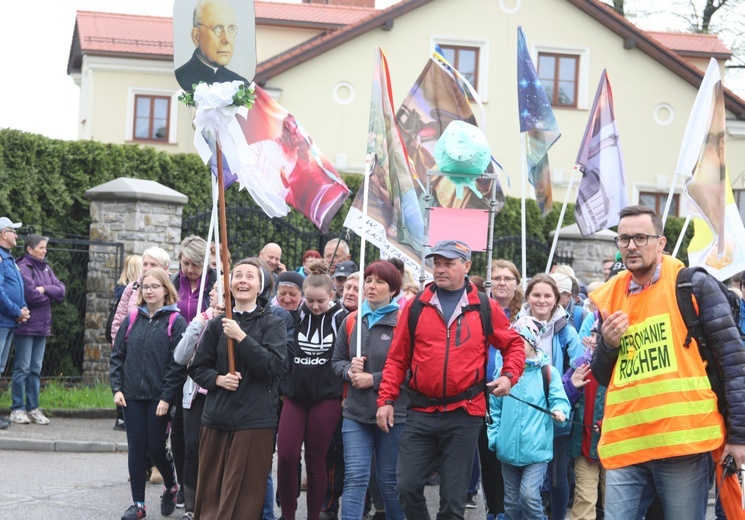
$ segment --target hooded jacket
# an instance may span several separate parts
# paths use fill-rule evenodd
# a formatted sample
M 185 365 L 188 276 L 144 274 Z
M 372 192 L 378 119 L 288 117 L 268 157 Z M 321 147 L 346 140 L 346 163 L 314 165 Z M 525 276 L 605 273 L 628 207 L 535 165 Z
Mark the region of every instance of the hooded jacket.
M 510 465 L 523 467 L 534 463 L 548 462 L 553 458 L 554 426 L 555 421 L 546 414 L 507 396 L 501 397 L 490 396 L 490 407 L 493 423 L 487 426 L 488 445 L 491 450 L 495 451 L 499 460 Z M 539 356 L 527 363 L 522 376 L 510 393 L 519 399 L 553 411 L 560 411 L 569 418 L 570 405 L 563 387 L 561 375 L 555 367 L 550 367 L 551 380 L 549 386 L 548 404 L 545 397 L 541 367 L 549 364 L 548 355 L 539 352 Z
M 584 349 L 577 332 L 571 324 L 568 312 L 562 306 L 557 306 L 545 328 L 539 346 L 549 357 L 552 365 L 562 374 L 571 367 L 576 368 L 578 359 L 584 355 Z M 526 303 L 518 315 L 518 318 L 531 315 L 529 304 Z
M 283 321 L 275 316 L 260 301 L 253 312 L 236 312 L 232 315 L 246 335 L 243 340 L 234 344 L 235 368 L 242 378 L 236 391 L 229 391 L 215 384 L 218 375 L 226 375 L 229 371 L 227 348 L 227 337 L 223 334 L 222 321 L 223 315 L 218 315 L 207 325 L 188 372 L 191 377 L 199 386 L 208 390 L 202 420 L 203 426 L 222 431 L 235 431 L 254 429 L 276 428 L 278 417 L 278 395 L 279 377 L 286 350 L 286 333 Z
M 51 306 L 52 302 L 58 302 L 64 299 L 66 291 L 65 285 L 57 279 L 45 260 L 39 260 L 29 255 L 24 255 L 17 263 L 24 282 L 25 297 L 30 313 L 29 320 L 18 328 L 14 334 L 21 336 L 51 336 L 52 319 Z M 36 288 L 40 286 L 44 287 L 44 293 L 39 292 Z
M 24 291 L 24 283 L 19 269 L 13 257 L 8 250 L 0 247 L 0 327 L 7 328 L 17 328 L 19 324 L 15 321 L 21 314 L 21 309 L 26 306 Z
M 186 369 L 174 360 L 174 351 L 186 328 L 186 321 L 179 315 L 173 322 L 170 341 L 168 335 L 169 314 L 178 312 L 178 307 L 174 304 L 157 310 L 151 318 L 146 305 L 137 308 L 138 314 L 127 336 L 126 331 L 129 326 L 130 316 L 126 317 L 122 323 L 122 334 L 118 335 L 114 343 L 110 360 L 110 384 L 112 392 L 122 391 L 126 400 L 162 400 L 173 405 L 186 379 Z
M 385 315 L 370 328 L 367 315 L 362 318 L 362 331 L 361 354 L 365 358 L 364 371 L 373 374 L 373 387 L 362 389 L 354 388 L 351 384 L 347 385 L 343 416 L 363 424 L 376 424 L 377 399 L 383 370 L 397 325 L 399 312 L 395 310 Z M 336 344 L 332 362 L 334 370 L 341 379 L 347 381 L 346 376 L 351 365 L 351 359 L 356 356 L 357 334 L 356 318 L 360 315 L 356 313 L 344 320 L 336 339 Z M 408 397 L 404 388 L 394 404 L 394 418 L 396 424 L 405 422 Z M 347 322 L 351 318 L 354 324 L 350 338 L 347 337 Z
M 180 271 L 171 275 L 171 281 L 176 289 L 179 297 L 178 305 L 181 314 L 189 324 L 197 314 L 206 310 L 209 305 L 209 294 L 213 287 L 217 279 L 217 271 L 209 266 L 207 269 L 207 277 L 202 295 L 202 308 L 198 310 L 197 306 L 199 297 L 199 290 L 191 291 L 189 282 L 185 275 Z M 201 283 L 201 274 L 196 282 L 198 288 Z
M 304 302 L 301 307 L 299 317 L 295 323 L 294 352 L 293 359 L 289 360 L 289 371 L 285 385 L 283 389 L 285 395 L 299 399 L 318 400 L 341 397 L 343 388 L 342 381 L 334 372 L 331 361 L 334 353 L 334 347 L 337 335 L 337 329 L 335 316 L 342 311 L 342 305 L 337 302 L 331 308 L 321 315 L 314 315 Z

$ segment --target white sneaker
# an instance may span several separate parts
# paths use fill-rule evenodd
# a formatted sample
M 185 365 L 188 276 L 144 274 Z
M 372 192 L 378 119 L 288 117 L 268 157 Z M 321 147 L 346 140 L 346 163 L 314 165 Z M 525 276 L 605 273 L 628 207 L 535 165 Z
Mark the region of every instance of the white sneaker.
M 39 408 L 27 412 L 28 418 L 34 423 L 40 425 L 48 425 L 50 421 L 42 412 Z
M 18 410 L 12 410 L 10 416 L 11 422 L 18 424 L 28 424 L 31 422 L 25 410 L 20 409 Z

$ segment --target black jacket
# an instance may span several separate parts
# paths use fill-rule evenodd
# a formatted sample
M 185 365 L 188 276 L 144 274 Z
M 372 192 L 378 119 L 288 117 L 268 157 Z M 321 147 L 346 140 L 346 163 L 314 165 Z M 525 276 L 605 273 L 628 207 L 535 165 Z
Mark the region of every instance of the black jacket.
M 170 342 L 167 331 L 170 313 L 179 312 L 175 304 L 158 310 L 151 319 L 143 307 L 138 308 L 138 315 L 128 335 L 124 333 L 117 335 L 110 358 L 110 384 L 112 392 L 122 391 L 126 400 L 162 400 L 175 405 L 177 398 L 186 379 L 186 369 L 174 361 L 173 353 L 187 326 L 185 320 L 179 315 L 172 324 Z M 122 323 L 120 331 L 126 331 L 129 327 L 129 314 Z
M 252 313 L 235 313 L 233 317 L 247 335 L 240 343 L 235 343 L 235 366 L 242 378 L 237 390 L 233 392 L 216 386 L 215 382 L 218 375 L 228 374 L 227 338 L 222 331 L 222 315 L 215 317 L 207 326 L 188 372 L 197 384 L 208 390 L 201 424 L 210 428 L 226 431 L 235 431 L 251 429 L 275 428 L 277 424 L 279 376 L 285 355 L 286 345 L 286 332 L 284 322 L 272 314 L 268 308 L 260 305 Z
M 284 394 L 297 399 L 320 400 L 338 397 L 342 397 L 343 385 L 341 379 L 334 373 L 331 361 L 333 355 L 337 331 L 336 315 L 343 310 L 338 302 L 322 315 L 317 316 L 312 314 L 304 302 L 301 306 L 299 316 L 295 323 L 295 335 L 293 345 L 293 358 L 288 360 L 287 367 L 288 375 L 283 387 Z
M 727 442 L 735 444 L 745 444 L 745 349 L 740 338 L 739 330 L 733 320 L 730 306 L 715 280 L 708 275 L 698 272 L 693 275 L 692 281 L 694 297 L 699 306 L 700 317 L 708 343 L 713 347 L 713 353 L 718 360 L 723 372 L 728 411 Z M 601 339 L 598 344 L 591 366 L 592 371 L 599 384 L 605 386 L 609 384 L 620 349 L 613 349 L 605 345 Z
M 188 91 L 194 91 L 193 85 L 203 81 L 207 83 L 224 82 L 238 80 L 248 84 L 247 80 L 238 74 L 224 67 L 218 67 L 216 71 L 202 62 L 197 55 L 197 50 L 195 50 L 190 60 L 180 67 L 175 70 L 177 81 L 183 90 Z

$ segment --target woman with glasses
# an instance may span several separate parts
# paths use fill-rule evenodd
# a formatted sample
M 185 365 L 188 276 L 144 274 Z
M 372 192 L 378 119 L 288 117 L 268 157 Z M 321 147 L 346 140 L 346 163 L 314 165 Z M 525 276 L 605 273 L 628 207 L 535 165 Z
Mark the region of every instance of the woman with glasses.
M 51 308 L 52 302 L 60 302 L 65 298 L 66 287 L 54 274 L 46 261 L 48 238 L 33 234 L 29 234 L 24 242 L 25 254 L 17 263 L 24 283 L 25 300 L 31 313 L 29 319 L 15 331 L 15 356 L 11 386 L 12 401 L 10 418 L 14 423 L 25 424 L 32 422 L 43 425 L 50 423 L 39 407 L 40 376 L 47 337 L 51 335 L 52 315 Z
M 186 377 L 186 369 L 174 361 L 174 351 L 186 328 L 186 322 L 178 312 L 176 291 L 171 283 L 167 272 L 159 268 L 148 270 L 137 290 L 137 310 L 126 317 L 114 343 L 110 361 L 110 382 L 115 404 L 123 407 L 128 445 L 128 465 L 133 503 L 122 516 L 122 520 L 134 520 L 146 517 L 145 498 L 146 460 L 148 454 L 163 477 L 165 486 L 161 499 L 161 515 L 171 515 L 175 509 L 178 490 L 173 465 L 166 452 L 166 437 L 170 407 L 176 403 Z

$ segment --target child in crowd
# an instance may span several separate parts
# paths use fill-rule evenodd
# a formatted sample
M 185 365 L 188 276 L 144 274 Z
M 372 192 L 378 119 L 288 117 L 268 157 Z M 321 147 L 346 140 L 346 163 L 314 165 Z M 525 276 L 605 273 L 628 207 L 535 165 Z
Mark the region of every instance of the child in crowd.
M 501 462 L 505 491 L 505 519 L 544 520 L 540 491 L 546 472 L 547 465 L 553 456 L 554 427 L 552 421 L 563 422 L 571 409 L 564 389 L 559 371 L 550 364 L 548 356 L 537 347 L 543 331 L 544 323 L 530 316 L 523 316 L 511 326 L 524 338 L 526 361 L 524 374 L 513 388 L 509 396 L 489 398 L 493 424 L 488 426 L 489 448 L 496 453 Z M 543 366 L 548 366 L 549 383 L 547 400 L 544 389 Z M 534 405 L 551 410 L 552 417 L 530 406 Z

